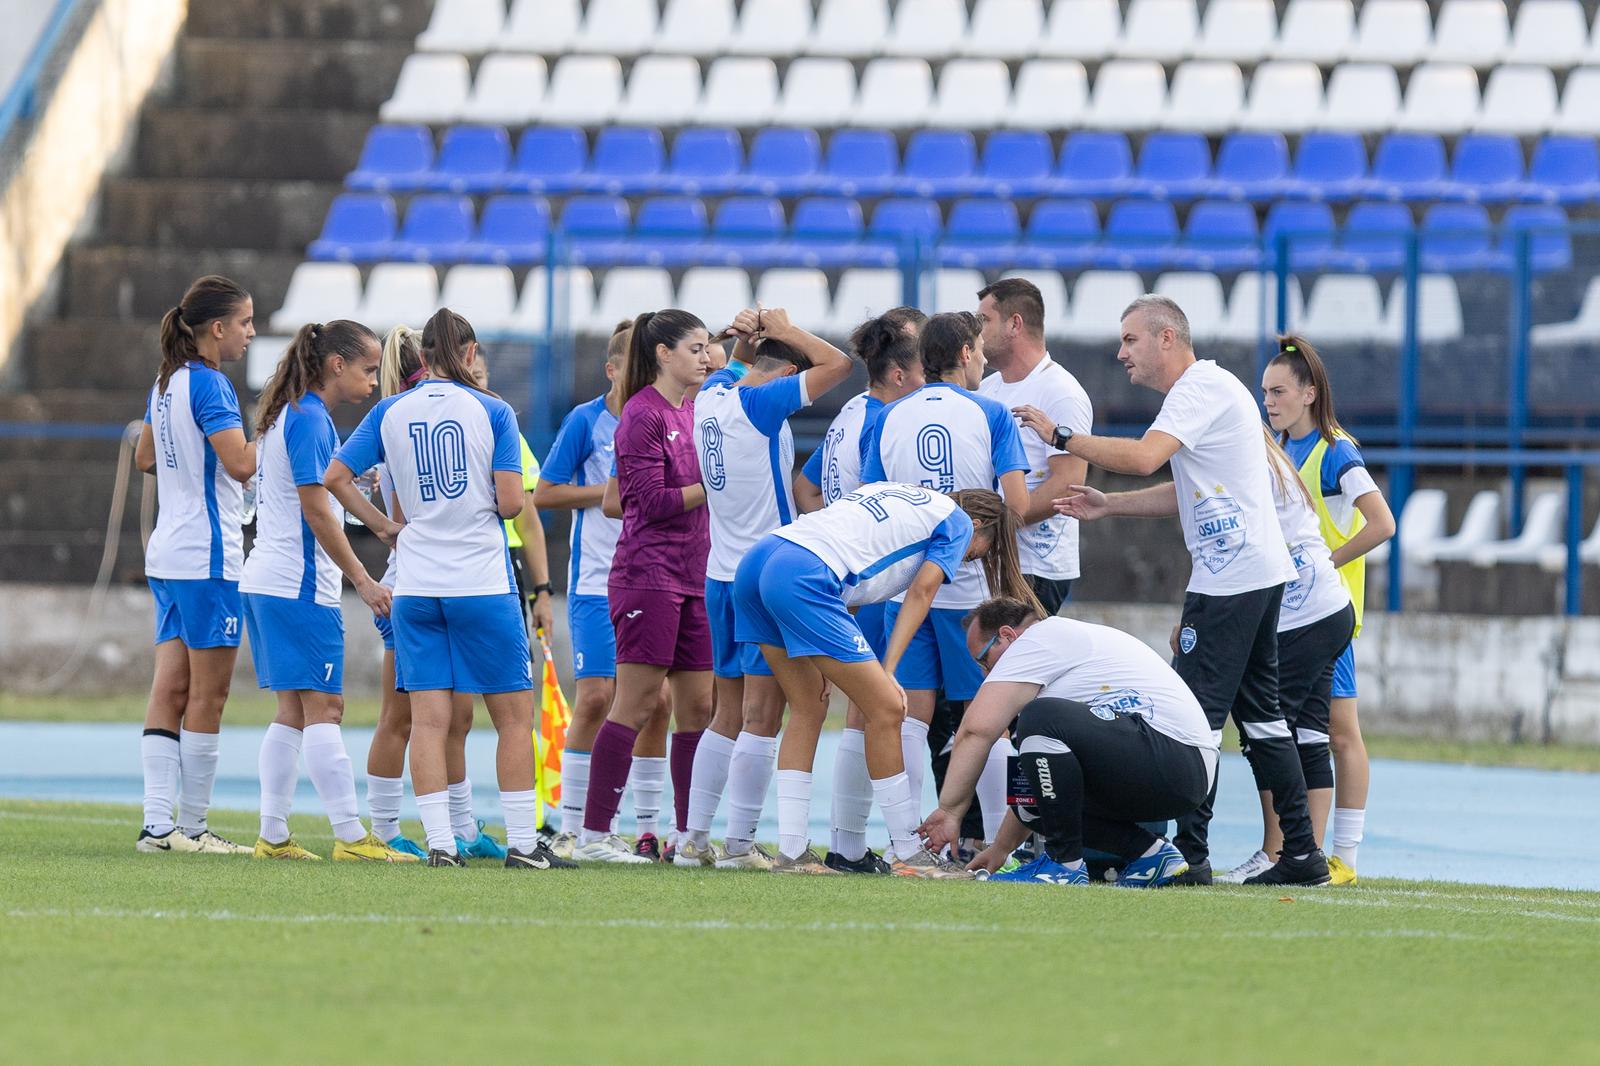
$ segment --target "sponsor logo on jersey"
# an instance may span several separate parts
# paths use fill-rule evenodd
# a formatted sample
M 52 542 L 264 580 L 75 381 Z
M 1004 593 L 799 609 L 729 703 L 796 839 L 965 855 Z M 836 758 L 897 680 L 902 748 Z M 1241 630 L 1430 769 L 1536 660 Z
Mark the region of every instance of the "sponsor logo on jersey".
M 1040 792 L 1042 797 L 1052 799 L 1057 798 L 1053 788 L 1053 779 L 1047 757 L 1041 755 L 1036 758 L 1035 765 L 1039 775 Z
M 1118 717 L 1141 717 L 1147 719 L 1153 718 L 1155 708 L 1153 699 L 1130 687 L 1104 691 L 1089 703 L 1091 712 L 1097 717 L 1106 721 L 1111 721 Z
M 680 431 L 674 430 L 667 433 L 667 441 L 674 441 L 680 436 Z
M 1181 653 L 1186 654 L 1192 652 L 1197 643 L 1197 634 L 1194 627 L 1186 625 L 1180 630 L 1179 641 L 1179 646 Z
M 1247 535 L 1242 508 L 1231 496 L 1213 496 L 1204 499 L 1193 507 L 1197 542 L 1196 550 L 1198 562 L 1214 575 L 1228 566 L 1240 553 L 1247 543 Z
M 632 620 L 642 614 L 642 609 L 636 609 L 626 613 L 625 617 Z

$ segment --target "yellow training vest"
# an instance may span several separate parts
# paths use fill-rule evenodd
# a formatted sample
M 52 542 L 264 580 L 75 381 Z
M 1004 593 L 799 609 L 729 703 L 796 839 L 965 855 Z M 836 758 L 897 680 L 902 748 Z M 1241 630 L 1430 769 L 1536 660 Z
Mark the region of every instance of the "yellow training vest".
M 1300 477 L 1309 492 L 1318 516 L 1321 533 L 1331 552 L 1336 550 L 1354 537 L 1366 524 L 1364 516 L 1352 507 L 1351 523 L 1349 529 L 1340 529 L 1328 508 L 1322 492 L 1321 467 L 1329 445 L 1326 439 L 1320 437 L 1299 470 Z M 1355 633 L 1360 634 L 1364 606 L 1365 556 L 1361 556 L 1338 568 L 1339 575 L 1349 594 L 1354 608 L 1356 622 Z

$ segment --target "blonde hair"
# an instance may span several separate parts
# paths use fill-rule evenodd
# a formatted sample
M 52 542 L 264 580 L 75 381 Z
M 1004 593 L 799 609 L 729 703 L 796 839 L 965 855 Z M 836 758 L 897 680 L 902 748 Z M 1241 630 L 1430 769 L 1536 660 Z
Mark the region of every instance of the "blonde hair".
M 384 339 L 380 370 L 380 388 L 382 397 L 393 396 L 408 389 L 410 380 L 422 369 L 420 332 L 406 325 L 396 325 Z

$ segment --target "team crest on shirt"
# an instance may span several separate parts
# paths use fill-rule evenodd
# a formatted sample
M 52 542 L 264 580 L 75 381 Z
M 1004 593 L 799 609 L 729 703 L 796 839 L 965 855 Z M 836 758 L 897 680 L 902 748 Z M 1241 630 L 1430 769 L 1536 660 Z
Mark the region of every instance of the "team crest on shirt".
M 1247 543 L 1246 528 L 1242 509 L 1233 497 L 1219 495 L 1205 498 L 1194 506 L 1198 561 L 1211 573 L 1216 574 L 1228 566 L 1240 553 Z
M 1041 521 L 1034 526 L 1025 528 L 1019 536 L 1038 557 L 1045 558 L 1052 554 L 1060 542 L 1065 531 L 1066 520 L 1062 518 L 1048 518 Z
M 1090 711 L 1097 717 L 1106 721 L 1111 721 L 1118 717 L 1141 717 L 1147 719 L 1153 718 L 1155 707 L 1152 699 L 1135 689 L 1129 688 L 1110 689 L 1106 688 L 1089 703 Z
M 1182 654 L 1187 654 L 1193 651 L 1197 643 L 1197 633 L 1193 626 L 1186 625 L 1181 628 L 1179 636 L 1179 647 Z
M 1308 599 L 1314 586 L 1316 576 L 1310 553 L 1305 544 L 1291 546 L 1291 556 L 1298 576 L 1285 586 L 1282 604 L 1283 608 L 1292 611 L 1297 611 L 1302 608 Z

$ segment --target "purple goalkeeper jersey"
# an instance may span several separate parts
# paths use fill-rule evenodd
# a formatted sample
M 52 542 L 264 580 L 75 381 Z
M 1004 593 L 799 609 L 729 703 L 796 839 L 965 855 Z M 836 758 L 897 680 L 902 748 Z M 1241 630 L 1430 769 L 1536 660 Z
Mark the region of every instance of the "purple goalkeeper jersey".
M 626 402 L 614 437 L 618 483 L 624 516 L 610 577 L 613 585 L 704 597 L 709 537 L 709 513 L 704 506 L 684 511 L 682 488 L 700 483 L 701 475 L 693 431 L 694 407 L 691 399 L 675 409 L 654 387 L 646 387 Z

